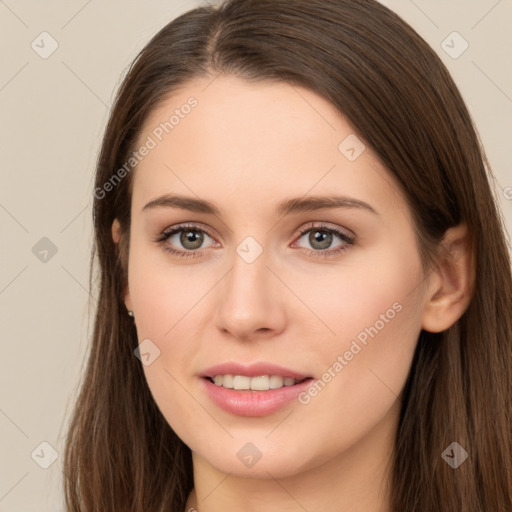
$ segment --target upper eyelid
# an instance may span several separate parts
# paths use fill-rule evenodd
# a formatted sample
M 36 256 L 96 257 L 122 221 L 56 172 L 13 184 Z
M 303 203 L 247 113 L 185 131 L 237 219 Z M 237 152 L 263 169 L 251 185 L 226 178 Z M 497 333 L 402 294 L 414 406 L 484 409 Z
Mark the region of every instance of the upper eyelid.
M 162 231 L 162 235 L 169 236 L 178 232 L 187 230 L 194 230 L 201 231 L 205 233 L 212 238 L 215 238 L 213 234 L 211 234 L 209 229 L 200 224 L 190 223 L 191 224 L 186 223 L 180 224 L 173 226 L 171 226 Z
M 313 229 L 326 230 L 328 231 L 331 230 L 335 232 L 339 232 L 347 236 L 352 237 L 356 235 L 346 228 L 341 227 L 335 225 L 331 223 L 318 221 L 312 221 L 307 223 L 297 230 L 296 234 L 303 234 L 303 233 Z M 321 225 L 313 225 L 316 223 Z

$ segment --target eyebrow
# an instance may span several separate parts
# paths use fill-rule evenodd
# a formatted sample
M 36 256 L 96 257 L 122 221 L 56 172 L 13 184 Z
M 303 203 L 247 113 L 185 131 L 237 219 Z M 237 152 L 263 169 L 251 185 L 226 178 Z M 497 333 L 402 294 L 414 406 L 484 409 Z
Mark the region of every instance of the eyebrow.
M 278 204 L 276 208 L 276 213 L 281 216 L 324 209 L 345 208 L 354 208 L 366 210 L 376 215 L 380 214 L 370 205 L 357 199 L 345 196 L 334 196 L 311 196 L 287 199 Z M 166 194 L 151 201 L 142 208 L 142 212 L 156 208 L 165 207 L 172 207 L 199 213 L 204 213 L 221 217 L 221 211 L 213 204 L 205 200 L 179 195 Z

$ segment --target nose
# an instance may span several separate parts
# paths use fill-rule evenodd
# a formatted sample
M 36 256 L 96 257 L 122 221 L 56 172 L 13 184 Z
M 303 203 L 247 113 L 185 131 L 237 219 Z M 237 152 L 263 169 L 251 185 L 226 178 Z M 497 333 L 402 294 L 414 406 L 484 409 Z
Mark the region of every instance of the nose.
M 233 338 L 244 340 L 273 337 L 283 331 L 286 323 L 285 300 L 285 288 L 269 267 L 270 262 L 265 250 L 255 261 L 248 263 L 235 251 L 231 270 L 218 288 L 216 315 L 215 319 L 217 327 L 224 335 L 229 334 Z

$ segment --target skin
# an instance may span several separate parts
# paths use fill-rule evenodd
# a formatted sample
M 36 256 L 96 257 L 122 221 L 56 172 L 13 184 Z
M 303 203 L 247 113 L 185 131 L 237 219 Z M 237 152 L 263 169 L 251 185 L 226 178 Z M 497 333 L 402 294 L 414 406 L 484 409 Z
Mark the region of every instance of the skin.
M 283 83 L 250 83 L 231 75 L 193 81 L 151 113 L 139 138 L 141 142 L 192 95 L 199 103 L 137 166 L 134 172 L 126 307 L 134 313 L 139 342 L 148 338 L 160 349 L 160 356 L 143 369 L 153 397 L 170 426 L 192 450 L 195 486 L 186 505 L 204 512 L 235 510 L 276 512 L 304 510 L 327 512 L 342 509 L 353 512 L 384 512 L 389 510 L 387 482 L 402 393 L 421 328 L 437 333 L 453 325 L 468 306 L 474 281 L 468 246 L 467 229 L 462 225 L 448 231 L 443 242 L 453 265 L 442 262 L 429 276 L 423 274 L 409 209 L 394 180 L 368 145 L 356 161 L 349 161 L 337 147 L 354 129 L 325 99 L 311 91 Z M 319 379 L 365 328 L 372 326 L 397 302 L 402 308 L 307 405 L 295 401 L 271 415 L 256 418 L 237 416 L 219 409 L 204 392 L 198 374 L 211 365 L 226 361 L 270 361 Z M 359 208 L 325 209 L 279 216 L 274 206 L 285 198 L 310 196 L 345 195 L 370 204 L 378 214 Z M 165 230 L 184 221 L 208 230 L 199 249 L 180 243 L 179 233 L 164 243 L 177 249 L 200 251 L 198 258 L 171 255 L 155 239 Z M 208 200 L 220 209 L 220 216 L 163 206 L 143 211 L 144 205 L 167 192 Z M 337 228 L 357 238 L 353 246 L 334 235 L 330 244 L 322 245 L 297 232 L 311 222 Z M 235 249 L 249 235 L 264 249 L 260 256 L 249 265 Z M 248 469 L 235 455 L 249 441 L 263 454 L 260 460 Z M 344 246 L 345 250 L 321 259 L 317 254 Z M 112 225 L 113 239 L 119 241 L 119 223 Z

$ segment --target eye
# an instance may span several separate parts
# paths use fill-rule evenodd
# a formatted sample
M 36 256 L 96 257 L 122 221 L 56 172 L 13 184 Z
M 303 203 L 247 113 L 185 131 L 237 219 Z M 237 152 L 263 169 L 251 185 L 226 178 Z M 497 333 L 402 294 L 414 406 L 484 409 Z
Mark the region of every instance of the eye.
M 164 250 L 179 257 L 198 257 L 202 255 L 204 249 L 212 246 L 216 243 L 213 239 L 205 230 L 194 224 L 183 224 L 169 228 L 163 232 L 155 241 L 163 246 Z M 322 224 L 318 225 L 311 223 L 302 228 L 298 234 L 299 238 L 298 241 L 304 240 L 309 244 L 312 249 L 305 248 L 305 253 L 309 256 L 323 258 L 339 254 L 355 244 L 355 236 L 349 234 L 337 228 L 327 226 Z M 331 247 L 337 237 L 341 241 L 337 246 Z M 203 244 L 208 238 L 212 242 L 204 248 Z
M 306 254 L 315 257 L 325 257 L 334 255 L 346 250 L 355 244 L 355 237 L 343 231 L 333 227 L 329 227 L 323 224 L 315 225 L 311 224 L 301 229 L 299 241 L 303 239 L 314 250 L 307 250 Z M 332 245 L 336 238 L 342 241 L 332 249 Z
M 203 251 L 197 250 L 203 248 L 202 246 L 206 238 L 213 240 L 213 238 L 204 230 L 195 225 L 189 225 L 185 224 L 172 227 L 164 231 L 156 241 L 161 244 L 166 251 L 172 254 L 185 257 L 193 257 L 200 256 Z

